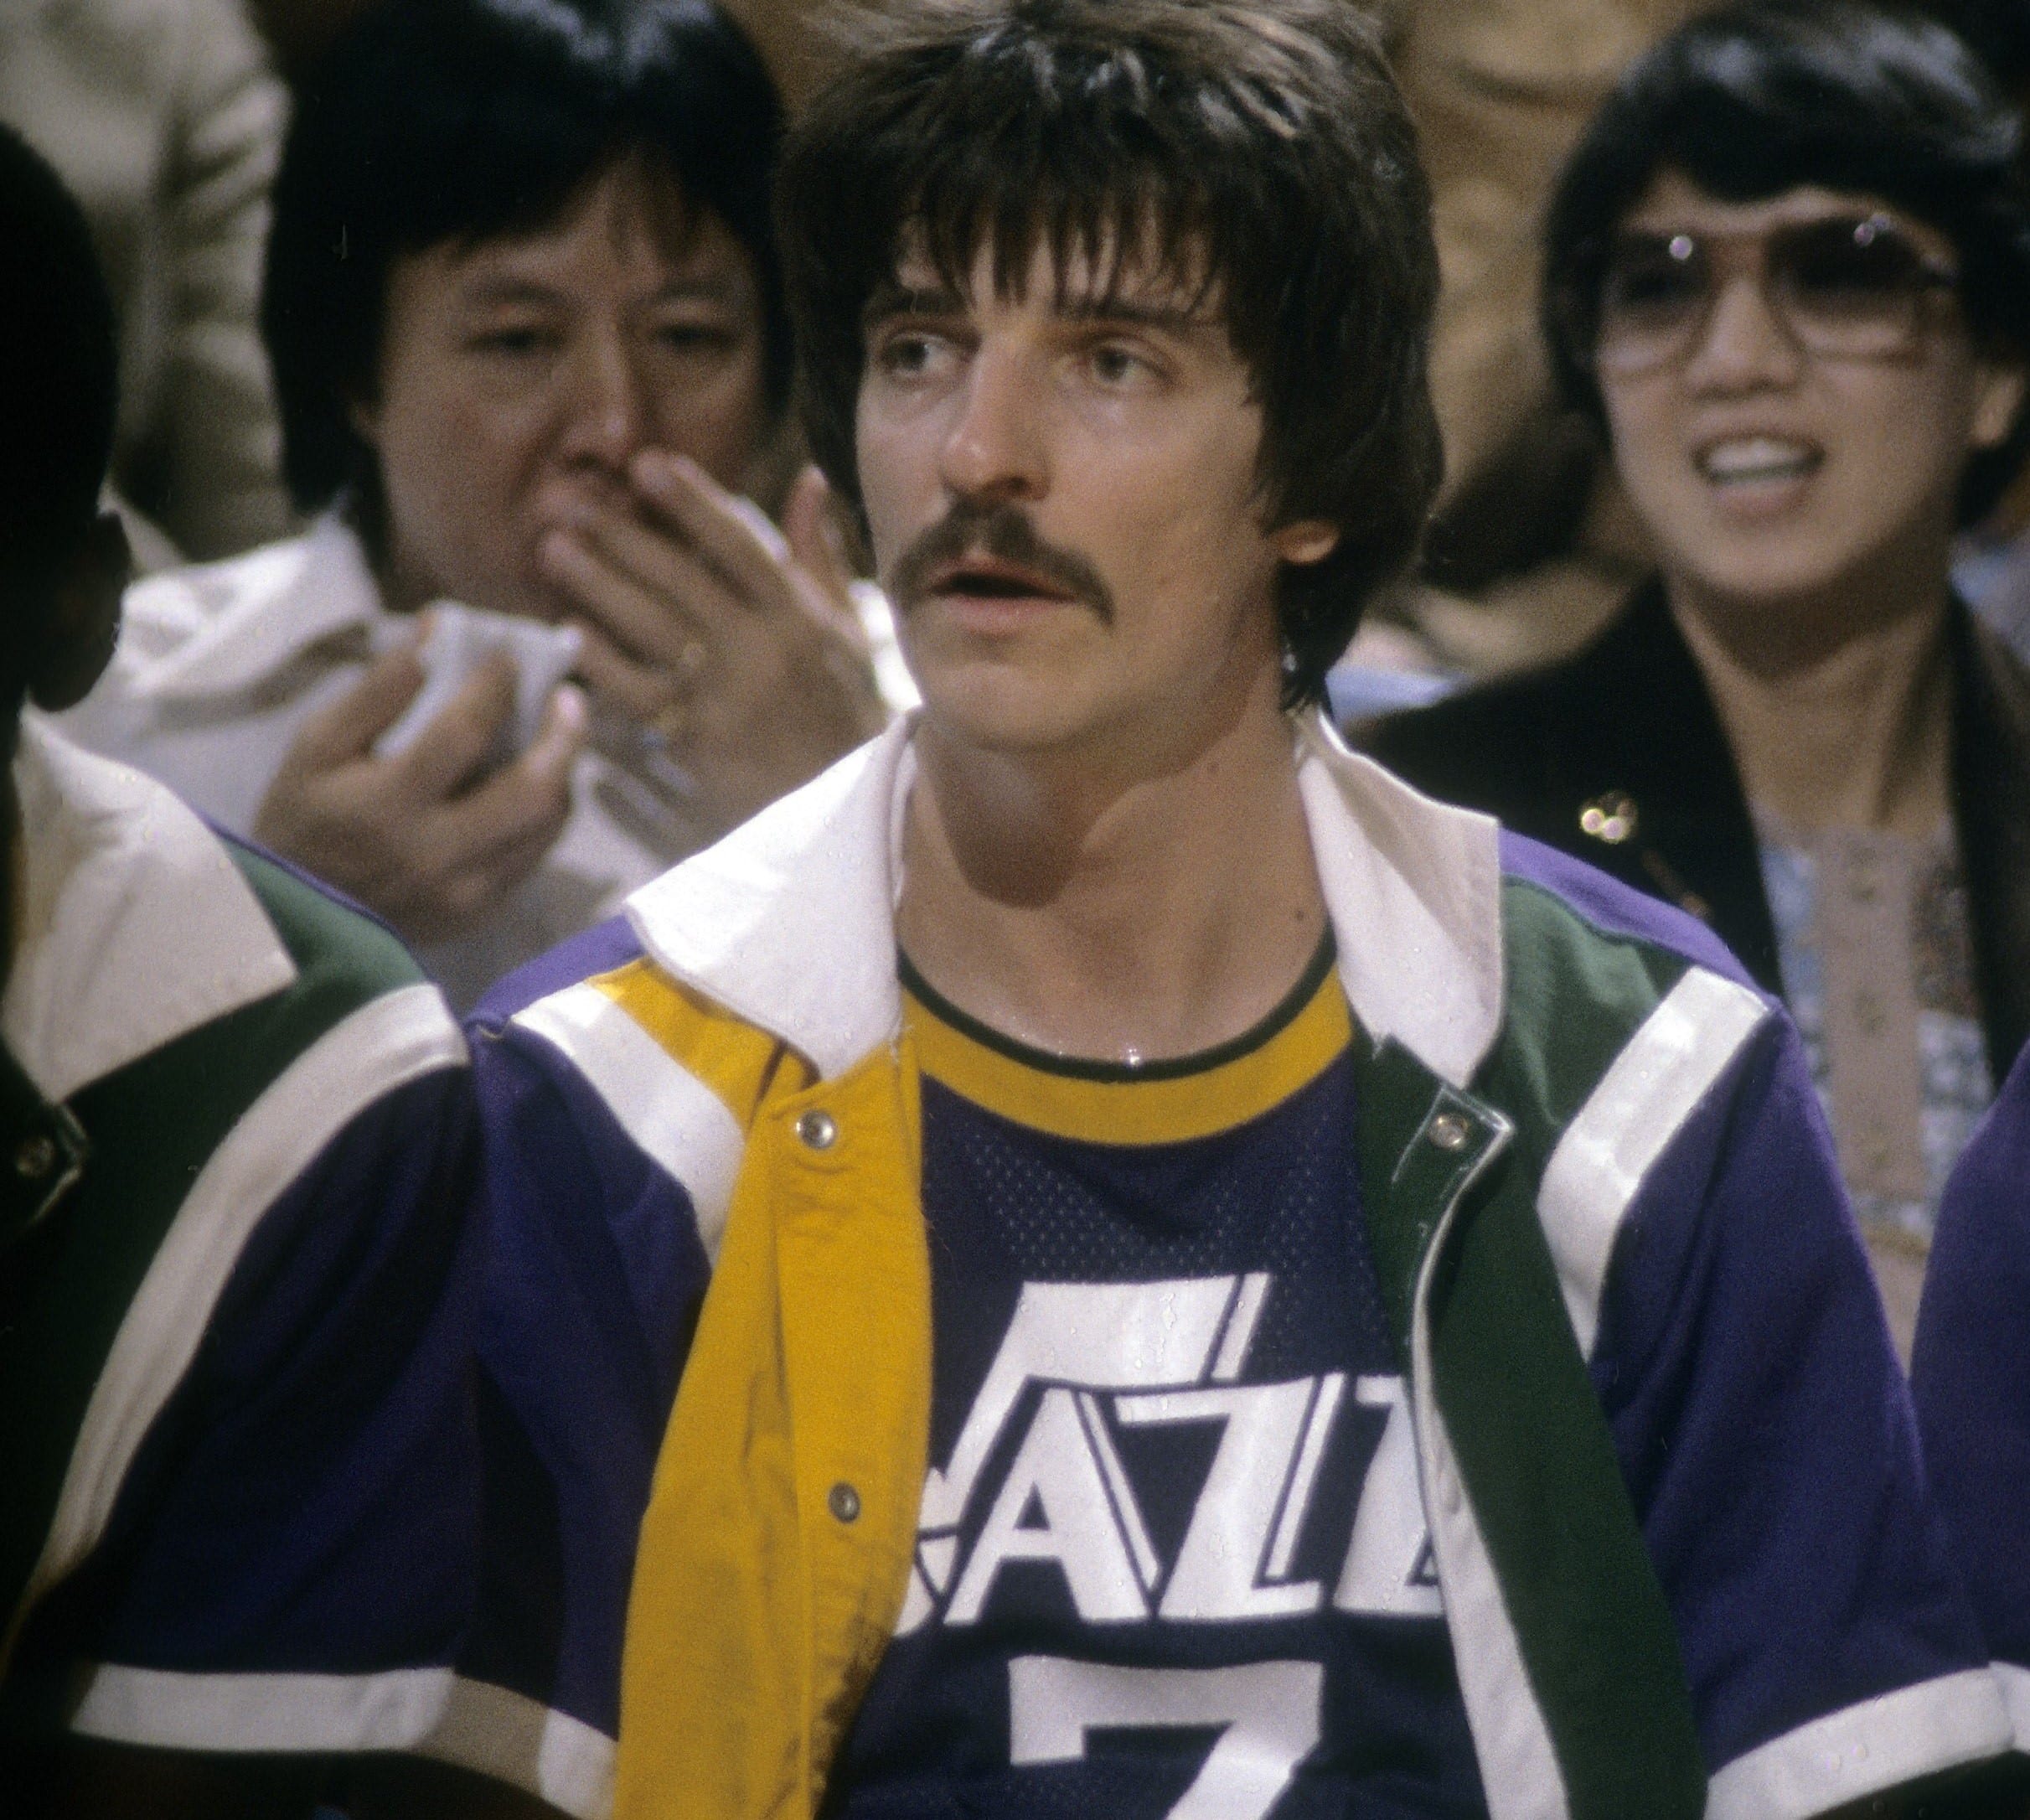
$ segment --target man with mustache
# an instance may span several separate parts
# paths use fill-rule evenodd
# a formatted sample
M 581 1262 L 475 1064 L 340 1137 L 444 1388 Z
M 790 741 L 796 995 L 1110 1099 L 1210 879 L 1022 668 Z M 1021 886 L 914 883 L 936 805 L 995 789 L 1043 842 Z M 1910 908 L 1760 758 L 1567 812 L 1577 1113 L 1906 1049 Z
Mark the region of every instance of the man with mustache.
M 525 1730 L 480 1766 L 572 1812 L 625 1815 L 1800 1815 L 1826 1812 L 2004 1750 L 2008 1728 L 1924 1498 L 1909 1407 L 1790 1026 L 1699 926 L 1350 755 L 1315 711 L 1366 597 L 1411 549 L 1439 468 L 1423 363 L 1436 272 L 1413 132 L 1368 28 L 1334 0 L 957 0 L 877 23 L 789 142 L 778 201 L 814 458 L 863 519 L 924 704 L 918 714 L 633 897 L 628 913 L 497 989 L 478 1017 L 493 1244 L 482 1349 L 493 1512 L 467 1671 Z

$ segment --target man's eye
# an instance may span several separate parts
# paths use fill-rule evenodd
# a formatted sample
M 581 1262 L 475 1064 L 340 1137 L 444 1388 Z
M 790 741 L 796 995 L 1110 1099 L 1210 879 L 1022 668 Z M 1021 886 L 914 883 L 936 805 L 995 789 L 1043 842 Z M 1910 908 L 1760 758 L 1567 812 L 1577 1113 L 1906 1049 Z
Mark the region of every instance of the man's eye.
M 684 354 L 716 354 L 733 347 L 738 338 L 733 331 L 719 323 L 696 322 L 674 322 L 662 325 L 656 332 L 657 341 L 667 349 Z
M 926 376 L 936 370 L 943 344 L 928 334 L 902 333 L 887 337 L 881 344 L 877 361 L 882 371 L 894 378 L 912 378 Z
M 480 353 L 510 359 L 531 357 L 553 351 L 559 339 L 550 330 L 534 325 L 509 325 L 481 332 L 473 338 L 471 345 Z
M 1088 368 L 1095 379 L 1108 388 L 1132 387 L 1150 384 L 1159 376 L 1152 363 L 1128 347 L 1103 344 L 1092 349 L 1087 357 Z

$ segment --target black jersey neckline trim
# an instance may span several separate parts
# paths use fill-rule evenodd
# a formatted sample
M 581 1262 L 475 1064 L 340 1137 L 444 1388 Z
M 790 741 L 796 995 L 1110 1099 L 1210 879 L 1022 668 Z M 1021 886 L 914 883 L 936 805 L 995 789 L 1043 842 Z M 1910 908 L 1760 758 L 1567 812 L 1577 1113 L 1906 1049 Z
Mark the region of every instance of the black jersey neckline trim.
M 1004 1034 L 952 1004 L 925 980 L 906 954 L 898 949 L 898 979 L 904 990 L 939 1020 L 982 1047 L 1037 1072 L 1081 1081 L 1117 1083 L 1181 1079 L 1216 1069 L 1261 1049 L 1289 1026 L 1313 1000 L 1336 962 L 1336 941 L 1329 921 L 1316 949 L 1295 985 L 1260 1021 L 1236 1037 L 1202 1052 L 1133 1064 L 1064 1056 L 1037 1048 Z

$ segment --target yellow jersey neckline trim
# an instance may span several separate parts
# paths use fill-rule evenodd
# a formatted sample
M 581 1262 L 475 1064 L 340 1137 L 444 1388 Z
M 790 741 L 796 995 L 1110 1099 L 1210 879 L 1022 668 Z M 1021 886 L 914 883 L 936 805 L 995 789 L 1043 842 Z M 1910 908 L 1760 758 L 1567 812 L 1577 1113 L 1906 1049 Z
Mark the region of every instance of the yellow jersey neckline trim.
M 1272 1110 L 1321 1074 L 1350 1046 L 1353 1026 L 1329 933 L 1294 989 L 1269 1015 L 1242 1037 L 1200 1055 L 1138 1068 L 1053 1057 L 993 1032 L 945 1001 L 903 959 L 904 1016 L 924 1075 L 989 1112 L 1053 1135 L 1118 1145 L 1170 1143 L 1209 1136 L 1243 1125 Z

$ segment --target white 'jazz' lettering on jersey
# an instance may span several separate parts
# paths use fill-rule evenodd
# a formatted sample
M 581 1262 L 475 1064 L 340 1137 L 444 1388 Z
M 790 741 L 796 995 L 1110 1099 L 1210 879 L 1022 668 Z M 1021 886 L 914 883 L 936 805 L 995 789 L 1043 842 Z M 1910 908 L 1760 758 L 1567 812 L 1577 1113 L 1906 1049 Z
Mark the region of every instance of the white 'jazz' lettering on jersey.
M 1116 1417 L 1127 1426 L 1221 1419 L 1224 1433 L 1160 1605 L 1160 1616 L 1182 1620 L 1217 1620 L 1284 1616 L 1315 1610 L 1323 1597 L 1317 1582 L 1263 1585 L 1257 1580 L 1269 1550 L 1271 1533 L 1320 1384 L 1314 1378 L 1284 1383 L 1187 1390 L 1116 1399 Z
M 1363 1375 L 1356 1383 L 1356 1395 L 1361 1404 L 1387 1409 L 1388 1418 L 1365 1480 L 1346 1560 L 1333 1602 L 1339 1610 L 1370 1615 L 1434 1616 L 1443 1614 L 1443 1599 L 1428 1565 L 1429 1549 L 1405 1384 L 1399 1376 Z
M 1054 1560 L 1064 1573 L 1081 1618 L 1091 1623 L 1144 1619 L 1148 1611 L 1129 1549 L 1070 1389 L 1048 1389 L 989 1516 L 947 1614 L 947 1623 L 963 1626 L 976 1620 L 1003 1563 L 1013 1559 Z M 1023 1526 L 1023 1518 L 1034 1504 L 1041 1526 Z
M 1227 1276 L 1143 1284 L 1031 1283 L 1025 1285 L 1000 1349 L 954 1447 L 949 1468 L 928 1471 L 920 1512 L 920 1528 L 933 1533 L 958 1527 L 989 1452 L 1031 1380 L 1075 1384 L 1098 1391 L 1191 1385 L 1200 1381 L 1235 1299 L 1237 1279 Z
M 910 1634 L 939 1613 L 953 1626 L 978 1622 L 1005 1565 L 1020 1561 L 1054 1564 L 1082 1622 L 1227 1621 L 1302 1615 L 1324 1604 L 1322 1583 L 1289 1577 L 1320 1466 L 1346 1399 L 1340 1372 L 1266 1384 L 1238 1383 L 1272 1279 L 1258 1274 L 1135 1284 L 1027 1284 L 943 1471 L 930 1470 L 923 1494 L 917 1559 L 898 1634 Z M 1390 1616 L 1437 1616 L 1443 1603 L 1433 1577 L 1406 1398 L 1397 1377 L 1362 1376 L 1355 1385 L 1354 1405 L 1387 1412 L 1362 1486 L 1332 1605 L 1341 1611 Z M 1173 1562 L 1160 1559 L 1113 1431 L 1195 1422 L 1221 1424 L 1219 1443 Z M 997 1489 L 982 1481 L 1023 1409 L 1029 1421 Z M 987 1512 L 969 1551 L 959 1533 L 967 1512 L 984 1497 Z

